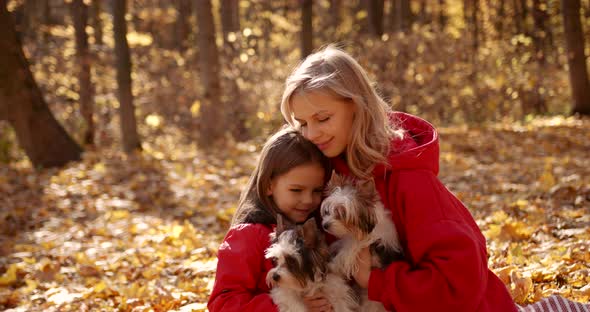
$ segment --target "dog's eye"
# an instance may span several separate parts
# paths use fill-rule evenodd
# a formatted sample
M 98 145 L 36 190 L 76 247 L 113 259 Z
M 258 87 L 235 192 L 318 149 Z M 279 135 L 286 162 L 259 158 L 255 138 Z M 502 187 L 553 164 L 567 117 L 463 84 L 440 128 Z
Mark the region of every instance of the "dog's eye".
M 270 260 L 273 266 L 276 266 L 278 262 L 278 261 L 277 257 L 271 257 Z
M 337 218 L 343 218 L 345 207 L 341 205 L 340 205 L 336 207 L 335 206 L 334 213 Z

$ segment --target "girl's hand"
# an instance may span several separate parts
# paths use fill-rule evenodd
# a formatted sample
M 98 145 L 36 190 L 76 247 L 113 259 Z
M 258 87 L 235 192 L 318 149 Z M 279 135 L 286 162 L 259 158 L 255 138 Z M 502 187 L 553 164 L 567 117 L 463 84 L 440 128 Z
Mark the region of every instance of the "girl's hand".
M 371 256 L 370 251 L 368 247 L 362 249 L 358 256 L 357 263 L 359 269 L 354 275 L 355 280 L 360 287 L 365 289 L 368 288 L 369 279 L 371 271 Z
M 332 306 L 328 300 L 324 297 L 323 293 L 319 293 L 311 297 L 304 297 L 304 303 L 306 306 L 308 311 L 311 312 L 332 312 L 334 311 Z

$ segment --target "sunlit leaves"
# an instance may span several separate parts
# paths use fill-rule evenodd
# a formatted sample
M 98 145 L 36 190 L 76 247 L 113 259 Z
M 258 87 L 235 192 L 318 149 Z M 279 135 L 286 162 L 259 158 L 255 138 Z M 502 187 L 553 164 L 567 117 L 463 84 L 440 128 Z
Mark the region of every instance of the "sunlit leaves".
M 25 307 L 73 309 L 85 305 L 98 309 L 129 311 L 135 309 L 172 310 L 203 309 L 212 285 L 216 266 L 216 249 L 235 211 L 238 196 L 253 168 L 259 142 L 237 143 L 230 149 L 206 153 L 182 139 L 183 132 L 170 131 L 168 126 L 148 127 L 167 134 L 154 136 L 142 155 L 127 155 L 109 150 L 86 153 L 82 162 L 57 170 L 35 172 L 25 168 L 4 169 L 0 182 L 5 208 L 1 220 L 16 220 L 21 227 L 10 232 L 19 237 L 15 243 L 1 245 L 7 262 L 0 262 L 0 305 L 7 307 Z M 580 301 L 588 300 L 590 277 L 587 264 L 590 260 L 588 204 L 590 200 L 588 161 L 582 152 L 588 149 L 588 121 L 572 118 L 546 118 L 519 124 L 505 123 L 476 128 L 465 126 L 441 129 L 441 177 L 471 210 L 488 241 L 489 265 L 505 283 L 514 299 L 520 303 L 532 302 L 555 293 Z M 28 220 L 34 220 L 37 224 L 26 230 Z
M 0 286 L 9 286 L 17 282 L 17 274 L 18 266 L 15 264 L 11 264 L 8 268 L 6 272 L 1 276 L 0 277 Z
M 531 118 L 529 122 L 521 124 L 497 123 L 491 128 L 474 127 L 467 129 L 460 127 L 442 130 L 441 176 L 470 208 L 488 241 L 489 261 L 490 266 L 506 284 L 516 302 L 523 304 L 537 301 L 554 293 L 583 302 L 588 300 L 586 284 L 590 283 L 590 276 L 587 264 L 590 257 L 590 237 L 588 208 L 590 204 L 590 176 L 588 160 L 583 156 L 590 147 L 590 134 L 583 130 L 587 121 L 572 118 L 554 117 L 550 118 Z M 466 145 L 461 142 L 466 139 L 470 141 Z

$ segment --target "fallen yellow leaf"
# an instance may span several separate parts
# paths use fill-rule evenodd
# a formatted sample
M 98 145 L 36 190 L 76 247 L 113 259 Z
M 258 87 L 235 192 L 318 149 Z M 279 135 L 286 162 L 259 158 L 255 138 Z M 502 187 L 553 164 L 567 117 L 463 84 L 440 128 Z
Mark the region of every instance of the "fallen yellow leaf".
M 17 276 L 18 268 L 17 264 L 11 264 L 8 268 L 8 269 L 0 278 L 0 286 L 8 286 L 14 284 L 17 280 Z

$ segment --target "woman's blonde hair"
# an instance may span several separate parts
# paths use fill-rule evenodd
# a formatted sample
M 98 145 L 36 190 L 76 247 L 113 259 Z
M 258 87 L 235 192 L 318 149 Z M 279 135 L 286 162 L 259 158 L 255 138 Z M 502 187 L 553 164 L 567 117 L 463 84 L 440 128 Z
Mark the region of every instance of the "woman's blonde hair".
M 281 111 L 286 121 L 293 126 L 297 126 L 290 102 L 293 95 L 309 92 L 327 92 L 350 102 L 356 107 L 349 143 L 346 149 L 346 157 L 349 168 L 354 175 L 360 178 L 370 178 L 374 166 L 380 163 L 386 164 L 391 140 L 394 137 L 403 137 L 403 132 L 392 125 L 388 115 L 391 110 L 387 104 L 377 93 L 366 73 L 354 58 L 334 45 L 330 45 L 307 57 L 293 72 L 287 79 L 281 103 Z
M 296 129 L 289 126 L 285 126 L 267 140 L 261 151 L 256 167 L 251 175 L 246 188 L 241 194 L 237 209 L 232 220 L 231 226 L 242 223 L 276 224 L 276 217 L 280 212 L 273 200 L 267 193 L 274 178 L 282 175 L 294 168 L 303 165 L 317 163 L 324 169 L 324 182 L 327 182 L 331 175 L 331 166 L 329 161 L 317 147 L 309 141 Z

